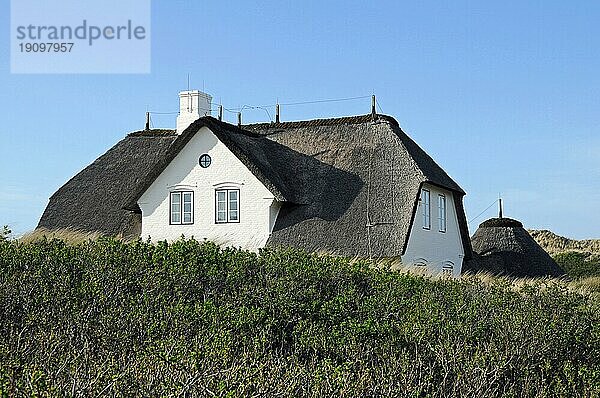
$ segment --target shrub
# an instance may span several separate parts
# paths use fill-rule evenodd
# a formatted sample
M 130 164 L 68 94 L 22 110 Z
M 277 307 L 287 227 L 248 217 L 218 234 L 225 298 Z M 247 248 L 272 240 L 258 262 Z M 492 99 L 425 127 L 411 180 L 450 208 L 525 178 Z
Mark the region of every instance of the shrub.
M 0 232 L 0 241 L 7 240 L 12 232 L 8 226 L 6 225 L 4 226 L 3 226 L 1 231 Z
M 571 277 L 576 279 L 580 278 L 589 277 L 600 276 L 600 259 L 598 256 L 594 256 L 588 253 L 573 251 L 567 251 L 569 252 L 560 253 L 554 256 L 554 259 L 561 268 Z
M 419 397 L 476 396 L 480 397 L 597 396 L 600 392 L 600 308 L 592 297 L 570 291 L 563 283 L 541 280 L 518 287 L 503 278 L 484 283 L 474 278 L 432 280 L 371 266 L 371 262 L 308 254 L 297 250 L 262 250 L 259 254 L 192 241 L 151 244 L 102 238 L 72 245 L 57 239 L 42 239 L 27 244 L 16 241 L 0 241 L 0 396 L 64 395 L 157 396 L 273 396 L 402 396 Z

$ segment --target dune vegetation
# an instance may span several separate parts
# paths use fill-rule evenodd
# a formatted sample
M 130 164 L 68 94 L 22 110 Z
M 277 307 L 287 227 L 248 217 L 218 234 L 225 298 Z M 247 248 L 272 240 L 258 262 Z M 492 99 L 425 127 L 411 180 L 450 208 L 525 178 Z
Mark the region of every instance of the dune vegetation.
M 580 289 L 600 295 L 600 239 L 575 240 L 557 235 L 550 231 L 544 230 L 530 230 L 529 232 L 542 248 L 550 254 L 556 262 L 566 273 L 569 279 L 572 280 L 571 287 Z
M 530 230 L 528 231 L 535 240 L 551 255 L 567 252 L 580 252 L 599 255 L 600 257 L 600 239 L 591 239 L 577 240 L 564 237 L 547 230 Z
M 486 276 L 470 276 L 459 280 L 427 278 L 403 273 L 369 261 L 308 254 L 297 250 L 265 250 L 253 253 L 190 240 L 155 244 L 101 238 L 69 244 L 53 237 L 28 241 L 0 240 L 0 396 L 275 396 L 386 396 L 431 397 L 468 396 L 489 397 L 600 396 L 600 308 L 598 296 L 562 281 L 542 280 L 516 281 Z

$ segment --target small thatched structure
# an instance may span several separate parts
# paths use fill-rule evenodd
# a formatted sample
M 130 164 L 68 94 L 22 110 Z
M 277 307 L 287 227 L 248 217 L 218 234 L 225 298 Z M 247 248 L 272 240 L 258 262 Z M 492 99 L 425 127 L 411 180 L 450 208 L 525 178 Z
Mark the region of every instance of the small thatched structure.
M 471 264 L 470 271 L 483 271 L 498 275 L 505 275 L 519 277 L 539 277 L 546 276 L 557 277 L 565 274 L 548 253 L 544 251 L 523 227 L 522 223 L 516 220 L 508 218 L 493 218 L 481 223 L 471 239 L 473 249 L 476 255 Z

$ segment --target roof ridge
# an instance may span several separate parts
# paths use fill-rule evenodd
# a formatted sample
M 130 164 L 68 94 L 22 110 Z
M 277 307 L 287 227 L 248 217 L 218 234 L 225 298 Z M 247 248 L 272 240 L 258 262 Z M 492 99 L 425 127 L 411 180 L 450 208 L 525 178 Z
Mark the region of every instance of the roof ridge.
M 495 217 L 497 218 L 491 218 L 484 221 L 479 225 L 479 228 L 500 227 L 504 227 L 523 228 L 523 224 L 518 220 L 506 217 L 501 218 Z
M 340 125 L 347 124 L 359 124 L 374 121 L 372 114 L 363 114 L 365 115 L 344 116 L 340 117 L 311 119 L 305 120 L 278 122 L 268 122 L 254 123 L 242 125 L 242 128 L 262 129 L 269 128 L 294 128 L 318 126 Z M 396 119 L 389 115 L 377 114 L 374 116 L 376 117 L 375 121 L 382 119 L 394 125 L 399 127 L 399 124 Z
M 126 135 L 128 137 L 136 137 L 145 136 L 149 137 L 160 136 L 171 136 L 176 135 L 176 130 L 174 129 L 168 129 L 163 128 L 159 129 L 141 130 L 131 132 Z
M 246 128 L 253 130 L 257 129 L 276 128 L 294 128 L 353 124 L 357 124 L 380 120 L 384 120 L 399 128 L 399 124 L 395 118 L 391 116 L 382 114 L 376 114 L 374 121 L 372 113 L 362 115 L 347 116 L 328 118 L 322 118 L 281 122 L 266 122 L 243 124 L 240 127 L 234 124 L 221 120 L 209 115 L 201 117 L 200 119 L 209 120 L 214 123 L 218 123 L 243 134 L 257 134 L 252 131 L 246 130 Z M 155 129 L 134 131 L 127 134 L 128 137 L 135 137 L 146 136 L 150 137 L 161 136 L 172 136 L 177 134 L 175 129 L 157 128 Z

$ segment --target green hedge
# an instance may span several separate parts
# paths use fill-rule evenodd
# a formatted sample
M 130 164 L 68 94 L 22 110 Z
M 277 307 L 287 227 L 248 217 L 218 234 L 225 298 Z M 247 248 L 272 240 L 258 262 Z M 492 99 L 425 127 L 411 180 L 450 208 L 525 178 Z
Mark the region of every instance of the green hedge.
M 502 279 L 488 284 L 474 279 L 436 281 L 372 267 L 368 262 L 313 255 L 294 250 L 264 250 L 258 254 L 192 241 L 152 244 L 137 242 L 126 244 L 109 238 L 77 245 L 55 240 L 24 244 L 14 241 L 0 241 L 0 396 L 72 396 L 178 396 L 274 396 L 401 396 L 420 397 L 475 396 L 479 397 L 598 396 L 600 392 L 600 312 L 598 302 L 547 281 L 518 289 Z
M 562 253 L 556 254 L 553 258 L 562 269 L 572 278 L 576 279 L 590 277 L 600 276 L 600 256 L 595 256 L 589 253 L 572 251 Z

